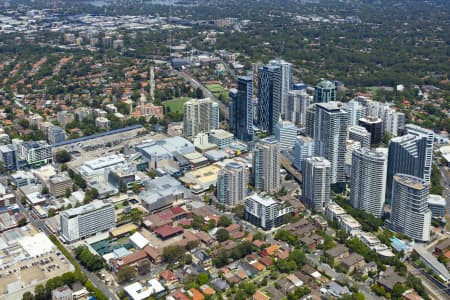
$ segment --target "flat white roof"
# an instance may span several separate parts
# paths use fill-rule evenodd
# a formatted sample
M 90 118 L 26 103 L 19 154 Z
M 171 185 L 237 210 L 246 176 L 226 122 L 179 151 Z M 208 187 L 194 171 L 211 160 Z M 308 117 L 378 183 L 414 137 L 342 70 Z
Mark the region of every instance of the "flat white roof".
M 430 194 L 428 198 L 428 204 L 435 205 L 437 205 L 445 207 L 446 205 L 446 201 L 442 196 L 434 194 Z
M 146 239 L 141 233 L 137 232 L 134 233 L 134 234 L 129 237 L 130 241 L 140 249 L 144 248 L 148 243 L 149 245 L 149 240 Z
M 155 279 L 152 279 L 148 281 L 148 285 L 147 286 L 143 286 L 140 282 L 136 282 L 125 287 L 124 288 L 124 289 L 129 296 L 130 296 L 132 300 L 143 300 L 149 297 L 154 294 L 160 293 L 160 292 L 164 291 L 164 288 L 159 281 Z
M 30 256 L 31 257 L 36 257 L 42 254 L 43 254 L 47 253 L 55 249 L 54 245 L 43 232 L 41 232 L 33 236 L 26 236 L 19 239 L 18 242 L 21 246 Z
M 253 194 L 255 195 L 251 195 L 249 198 L 256 202 L 257 202 L 265 206 L 269 206 L 278 203 L 270 197 L 264 197 L 264 198 L 258 195 L 259 194 Z

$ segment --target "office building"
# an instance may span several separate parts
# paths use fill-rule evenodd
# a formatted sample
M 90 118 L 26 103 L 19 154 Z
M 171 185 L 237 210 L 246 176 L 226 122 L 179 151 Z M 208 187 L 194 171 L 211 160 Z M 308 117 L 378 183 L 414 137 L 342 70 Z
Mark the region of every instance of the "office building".
M 238 85 L 237 89 L 231 89 L 229 95 L 230 102 L 229 103 L 229 115 L 231 131 L 235 136 L 238 139 L 245 142 L 250 142 L 253 138 L 253 99 L 252 101 L 253 93 L 253 78 L 252 74 L 251 75 L 238 77 Z
M 371 134 L 370 143 L 372 145 L 376 145 L 380 144 L 383 140 L 383 136 L 384 136 L 382 120 L 380 118 L 368 116 L 366 117 L 360 118 L 358 122 L 358 125 L 365 128 Z
M 65 141 L 66 137 L 66 134 L 64 129 L 58 126 L 52 126 L 48 128 L 48 140 L 50 144 L 53 144 Z
M 302 201 L 311 209 L 317 212 L 322 212 L 330 201 L 331 173 L 331 163 L 327 160 L 321 157 L 310 157 L 305 159 L 304 168 L 302 172 L 303 180 Z
M 276 124 L 279 120 L 281 115 L 281 84 L 282 86 L 281 77 L 281 69 L 279 66 L 271 65 L 265 65 L 258 68 L 258 93 L 257 116 L 257 122 L 259 129 L 265 132 L 272 133 Z
M 252 175 L 255 188 L 259 191 L 272 192 L 277 192 L 280 187 L 280 151 L 278 142 L 274 139 L 270 138 L 266 138 L 257 143 L 254 150 L 253 155 Z
M 288 121 L 281 121 L 281 120 L 276 124 L 274 132 L 275 138 L 280 144 L 281 149 L 289 149 L 293 148 L 297 136 L 298 130 L 298 129 L 292 122 Z
M 36 167 L 41 166 L 47 164 L 51 162 L 52 158 L 51 146 L 45 141 L 41 140 L 42 141 L 31 141 L 25 142 L 18 144 L 18 155 L 19 159 L 24 161 L 29 165 L 27 166 Z
M 446 200 L 440 195 L 438 195 L 430 194 L 428 198 L 428 206 L 432 213 L 432 217 L 435 218 L 440 218 L 445 216 L 446 210 Z
M 247 194 L 248 175 L 246 170 L 244 166 L 237 162 L 229 162 L 224 168 L 220 170 L 218 174 L 217 185 L 217 198 L 220 203 L 229 206 L 233 207 L 239 204 L 242 204 Z
M 362 148 L 370 148 L 371 142 L 371 133 L 366 130 L 367 129 L 361 126 L 355 125 L 354 126 L 350 126 L 348 129 L 348 139 L 360 142 Z
M 64 174 L 60 175 L 54 175 L 49 178 L 49 190 L 52 195 L 56 197 L 60 197 L 64 195 L 65 195 L 66 190 L 71 190 L 72 186 L 72 179 L 68 176 Z
M 353 99 L 346 103 L 345 102 L 344 108 L 348 113 L 348 122 L 349 126 L 359 125 L 358 124 L 359 120 L 367 115 L 367 108 L 358 101 L 355 99 Z
M 433 146 L 429 136 L 425 134 L 418 135 L 410 134 L 406 134 L 406 135 L 399 137 L 392 138 L 389 144 L 388 161 L 387 186 L 387 198 L 390 198 L 390 195 L 392 187 L 393 176 L 398 173 L 408 174 L 423 179 L 429 183 L 431 175 L 432 155 L 432 148 Z
M 254 195 L 250 196 L 245 199 L 245 205 L 244 216 L 245 220 L 251 223 L 256 226 L 260 227 L 265 230 L 269 230 L 280 225 L 284 224 L 285 220 L 288 215 L 292 214 L 293 210 L 292 206 L 282 203 L 276 201 L 269 197 L 261 197 L 255 193 Z
M 284 119 L 289 112 L 288 105 L 289 92 L 293 85 L 293 66 L 291 63 L 278 59 L 275 60 L 270 60 L 269 64 L 274 66 L 278 66 L 280 71 L 279 75 L 280 77 L 279 79 L 281 83 L 280 88 L 280 95 L 281 115 Z
M 187 101 L 184 105 L 184 137 L 193 137 L 199 133 L 206 132 L 219 128 L 219 109 L 218 104 L 214 102 L 208 98 L 203 99 L 194 99 Z
M 336 84 L 332 82 L 327 80 L 323 80 L 316 85 L 314 92 L 314 103 L 324 103 L 334 101 L 336 101 L 336 97 L 337 89 Z
M 341 108 L 338 102 L 329 102 L 325 103 L 316 103 L 315 114 L 314 139 L 315 143 L 315 156 L 323 157 L 331 162 L 331 184 L 340 184 L 345 183 L 345 161 L 347 132 L 347 123 L 348 121 L 347 112 Z
M 364 148 L 353 151 L 352 158 L 350 189 L 350 203 L 354 208 L 361 209 L 377 217 L 381 217 L 385 198 L 385 193 L 387 170 L 387 158 L 385 154 L 368 148 Z
M 309 106 L 312 102 L 313 97 L 307 94 L 306 89 L 300 90 L 293 90 L 289 91 L 288 96 L 288 107 L 287 112 L 285 115 L 285 119 L 292 122 L 296 125 L 301 127 L 305 127 L 306 123 L 306 111 Z
M 66 241 L 70 243 L 82 239 L 100 232 L 109 230 L 115 226 L 115 214 L 113 205 L 109 203 L 105 203 L 99 200 L 95 200 L 90 203 L 79 207 L 66 210 L 60 213 L 61 231 L 61 237 Z
M 9 145 L 1 145 L 0 148 L 0 160 L 2 161 L 3 165 L 7 170 L 11 171 L 15 171 L 18 169 L 18 165 L 17 152 L 15 145 L 11 144 L 7 144 Z
M 210 132 L 208 138 L 208 143 L 215 144 L 219 149 L 223 149 L 225 148 L 234 142 L 234 135 L 231 133 L 222 129 L 215 129 Z
M 294 165 L 299 171 L 303 171 L 304 161 L 309 157 L 315 156 L 314 155 L 314 141 L 312 138 L 304 136 L 298 136 L 295 141 L 294 150 Z
M 428 207 L 429 185 L 426 181 L 420 178 L 406 174 L 397 173 L 393 178 L 391 211 L 390 224 L 392 230 L 404 234 L 410 238 L 418 241 L 425 242 L 430 239 L 430 232 L 432 213 Z

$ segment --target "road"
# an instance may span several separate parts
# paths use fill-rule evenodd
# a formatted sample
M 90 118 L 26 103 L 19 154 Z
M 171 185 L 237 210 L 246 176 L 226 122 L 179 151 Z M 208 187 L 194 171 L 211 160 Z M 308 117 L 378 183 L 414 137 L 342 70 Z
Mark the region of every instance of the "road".
M 200 88 L 202 91 L 204 96 L 209 97 L 212 101 L 216 102 L 219 106 L 220 111 L 222 112 L 226 120 L 230 120 L 229 119 L 228 107 L 222 102 L 212 93 L 202 84 L 191 75 L 185 72 L 181 71 L 174 70 L 174 71 L 178 76 L 182 77 L 187 81 L 189 82 L 192 87 L 196 88 Z
M 303 182 L 302 181 L 302 177 L 301 173 L 296 170 L 292 164 L 292 162 L 283 154 L 281 154 L 280 157 L 280 162 L 282 167 L 299 183 Z
M 446 201 L 447 213 L 449 213 L 450 205 L 450 185 L 449 187 L 450 181 L 450 173 L 447 169 L 447 168 L 443 166 L 439 166 L 439 167 L 441 174 L 441 183 L 444 189 L 443 195 Z
M 449 293 L 448 288 L 447 291 L 443 290 L 437 283 L 431 281 L 427 275 L 426 275 L 420 270 L 416 268 L 412 265 L 410 263 L 406 262 L 406 266 L 408 271 L 409 272 L 416 277 L 420 278 L 422 283 L 431 299 L 435 299 L 440 300 L 448 299 Z

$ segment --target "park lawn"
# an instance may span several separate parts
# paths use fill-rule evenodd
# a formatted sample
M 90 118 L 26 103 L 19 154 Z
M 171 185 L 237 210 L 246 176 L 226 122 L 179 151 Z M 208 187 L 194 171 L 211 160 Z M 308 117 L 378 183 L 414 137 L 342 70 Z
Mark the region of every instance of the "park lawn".
M 167 111 L 167 109 L 168 107 L 171 112 L 176 112 L 183 113 L 184 111 L 184 103 L 190 100 L 190 98 L 186 97 L 182 97 L 178 98 L 174 98 L 176 99 L 169 100 L 162 102 L 162 104 Z
M 208 84 L 210 85 L 206 85 L 206 88 L 218 98 L 222 95 L 222 100 L 223 98 L 226 102 L 228 99 L 228 92 L 224 89 L 222 85 L 218 84 Z

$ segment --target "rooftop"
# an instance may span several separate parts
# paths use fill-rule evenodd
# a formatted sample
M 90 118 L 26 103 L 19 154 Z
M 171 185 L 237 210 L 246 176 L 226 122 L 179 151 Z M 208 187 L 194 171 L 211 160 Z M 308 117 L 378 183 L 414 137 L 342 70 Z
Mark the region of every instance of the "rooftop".
M 72 208 L 65 211 L 60 214 L 65 215 L 68 217 L 73 217 L 79 215 L 85 214 L 102 208 L 107 206 L 111 206 L 112 205 L 99 200 L 95 200 L 90 203 L 76 208 Z
M 259 196 L 258 194 L 255 194 L 248 197 L 248 199 L 250 199 L 264 206 L 269 206 L 279 203 L 272 198 L 268 196 L 264 197 Z
M 417 190 L 422 190 L 426 188 L 427 188 L 427 186 L 426 182 L 422 179 L 411 175 L 405 174 L 395 174 L 394 177 L 394 181 L 396 181 L 403 185 L 404 185 Z
M 446 202 L 445 197 L 444 199 L 441 195 L 431 194 L 430 194 L 428 198 L 428 204 L 435 205 L 444 206 L 444 207 L 446 206 Z
M 332 82 L 327 80 L 322 80 L 324 81 L 319 82 L 316 87 L 316 88 L 327 89 L 335 89 L 336 87 L 335 83 Z

